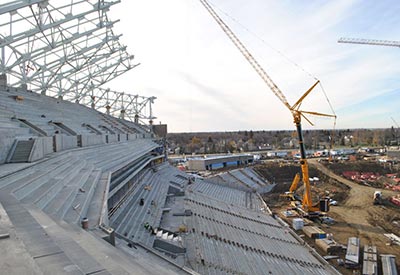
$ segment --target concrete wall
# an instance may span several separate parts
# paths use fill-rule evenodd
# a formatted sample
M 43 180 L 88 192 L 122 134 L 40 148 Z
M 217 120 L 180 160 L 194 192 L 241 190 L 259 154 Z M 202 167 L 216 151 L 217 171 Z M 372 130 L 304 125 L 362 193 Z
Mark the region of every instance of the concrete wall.
M 11 148 L 13 144 L 15 139 L 15 135 L 14 131 L 6 130 L 0 130 L 0 164 L 6 163 L 5 162 L 5 161 Z
M 62 134 L 58 134 L 51 137 L 35 137 L 35 142 L 33 146 L 31 154 L 29 158 L 29 162 L 40 160 L 48 154 L 54 152 L 54 149 L 57 152 L 75 148 L 78 147 L 78 136 L 70 136 Z M 14 143 L 17 133 L 13 130 L 0 130 L 0 164 L 4 164 L 8 155 Z M 82 147 L 102 144 L 106 144 L 106 135 L 81 135 Z M 125 142 L 128 140 L 134 140 L 146 136 L 150 136 L 150 134 L 120 134 L 119 136 L 120 142 Z M 114 143 L 118 142 L 118 135 L 108 135 L 108 143 Z
M 105 136 L 103 135 L 83 135 L 81 136 L 82 142 L 82 147 L 85 147 L 93 145 L 104 144 L 105 142 Z
M 127 139 L 127 134 L 119 134 L 120 138 L 120 142 L 125 142 L 129 139 Z
M 53 152 L 53 138 L 51 137 L 39 137 L 35 138 L 31 153 L 29 157 L 28 162 L 33 162 L 39 160 L 43 158 L 47 155 Z
M 134 140 L 138 138 L 139 138 L 139 134 L 128 134 L 128 140 Z
M 106 136 L 108 136 L 108 143 L 113 143 L 118 142 L 118 137 L 115 133 L 114 135 L 110 134 Z
M 56 152 L 63 151 L 69 149 L 76 148 L 77 146 L 77 136 L 69 136 L 61 134 L 56 134 L 58 135 L 54 135 L 55 148 Z

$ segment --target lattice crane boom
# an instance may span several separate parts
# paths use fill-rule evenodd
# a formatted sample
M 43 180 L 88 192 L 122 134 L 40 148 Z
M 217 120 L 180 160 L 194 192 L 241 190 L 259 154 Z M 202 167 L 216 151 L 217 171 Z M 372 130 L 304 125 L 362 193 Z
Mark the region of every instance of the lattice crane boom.
M 233 32 L 229 27 L 219 16 L 207 1 L 203 0 L 199 0 L 214 19 L 215 19 L 218 24 L 227 35 L 228 37 L 238 49 L 254 69 L 272 91 L 286 107 L 290 109 L 290 106 L 285 96 L 279 88 L 261 66 L 249 51 Z
M 338 43 L 358 44 L 370 45 L 385 46 L 396 47 L 400 47 L 400 41 L 380 40 L 372 39 L 352 38 L 339 38 Z

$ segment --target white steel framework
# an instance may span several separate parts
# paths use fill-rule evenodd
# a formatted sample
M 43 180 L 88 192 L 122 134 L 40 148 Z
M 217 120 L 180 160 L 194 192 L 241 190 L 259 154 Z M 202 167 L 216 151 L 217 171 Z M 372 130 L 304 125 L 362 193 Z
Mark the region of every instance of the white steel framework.
M 126 48 L 119 41 L 120 35 L 114 34 L 113 27 L 119 20 L 111 21 L 107 16 L 107 12 L 114 5 L 120 3 L 120 0 L 14 0 L 4 4 L 0 4 L 0 74 L 7 74 L 9 86 L 27 86 L 33 91 L 87 105 L 93 108 L 118 116 L 122 116 L 132 120 L 135 115 L 139 118 L 153 120 L 151 105 L 154 101 L 154 97 L 145 97 L 112 91 L 100 87 L 109 81 L 139 65 L 133 61 L 134 56 L 127 53 Z

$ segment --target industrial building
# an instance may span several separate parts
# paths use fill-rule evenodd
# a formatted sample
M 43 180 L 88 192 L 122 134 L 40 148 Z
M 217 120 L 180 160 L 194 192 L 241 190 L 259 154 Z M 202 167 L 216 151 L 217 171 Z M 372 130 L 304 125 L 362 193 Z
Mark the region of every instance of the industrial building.
M 202 157 L 190 158 L 188 161 L 188 169 L 198 171 L 211 170 L 215 170 L 228 167 L 235 167 L 243 165 L 247 165 L 253 163 L 254 157 L 248 154 L 237 154 L 233 155 L 215 156 Z

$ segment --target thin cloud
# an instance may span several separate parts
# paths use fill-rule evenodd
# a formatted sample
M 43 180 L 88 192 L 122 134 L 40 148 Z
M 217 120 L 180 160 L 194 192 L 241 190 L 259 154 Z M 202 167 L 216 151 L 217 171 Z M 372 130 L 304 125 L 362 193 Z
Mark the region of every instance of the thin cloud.
M 288 111 L 275 97 L 198 2 L 183 0 L 150 0 L 146 1 L 125 1 L 111 9 L 110 17 L 114 19 L 121 18 L 121 23 L 116 25 L 124 35 L 121 40 L 143 65 L 110 83 L 110 89 L 128 91 L 149 96 L 155 94 L 158 98 L 153 109 L 157 117 L 171 125 L 174 131 L 195 131 L 246 129 L 293 129 L 292 120 Z M 387 107 L 387 113 L 396 117 L 399 109 L 391 104 L 384 104 L 376 98 L 386 97 L 385 93 L 398 89 L 400 69 L 396 62 L 400 54 L 398 49 L 386 47 L 338 44 L 337 39 L 343 36 L 394 40 L 400 36 L 400 5 L 394 0 L 362 0 L 310 1 L 295 2 L 288 0 L 256 0 L 252 1 L 236 0 L 229 1 L 213 0 L 214 4 L 227 12 L 260 37 L 321 80 L 330 100 L 338 115 L 338 127 L 354 128 L 363 127 L 377 127 L 388 124 L 382 106 Z M 223 17 L 288 97 L 289 102 L 293 102 L 314 82 L 312 78 L 228 18 Z M 363 110 L 363 103 L 375 101 L 377 113 L 373 119 L 368 115 L 368 110 Z M 323 98 L 310 98 L 310 110 L 325 108 Z M 330 128 L 332 124 L 323 122 L 318 128 Z M 352 114 L 353 106 L 359 106 Z M 198 108 L 205 111 L 196 112 Z

